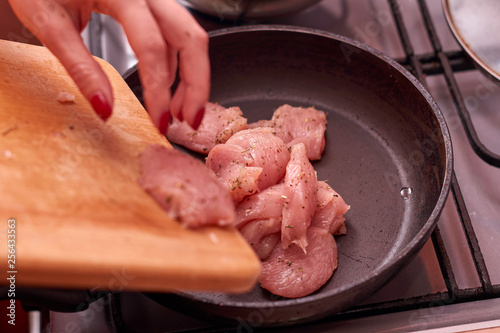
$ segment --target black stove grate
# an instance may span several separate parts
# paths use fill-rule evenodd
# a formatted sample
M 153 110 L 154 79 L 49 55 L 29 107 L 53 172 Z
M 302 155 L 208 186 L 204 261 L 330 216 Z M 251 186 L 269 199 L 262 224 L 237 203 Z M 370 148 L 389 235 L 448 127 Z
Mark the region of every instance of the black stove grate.
M 419 7 L 433 50 L 432 54 L 415 55 L 408 33 L 403 20 L 397 0 L 388 0 L 396 25 L 402 45 L 407 58 L 400 62 L 404 65 L 425 85 L 425 75 L 444 74 L 451 95 L 456 109 L 466 132 L 469 141 L 473 149 L 479 157 L 489 164 L 496 167 L 500 167 L 500 156 L 487 148 L 481 141 L 477 135 L 472 121 L 454 75 L 455 72 L 476 69 L 463 51 L 445 52 L 443 50 L 425 0 L 418 0 Z
M 327 319 L 331 320 L 335 318 L 357 317 L 443 305 L 468 301 L 473 301 L 491 298 L 500 297 L 500 284 L 493 285 L 470 218 L 456 175 L 453 174 L 451 184 L 451 193 L 469 248 L 481 286 L 477 288 L 460 288 L 456 280 L 447 250 L 438 226 L 432 235 L 432 241 L 446 287 L 447 291 L 420 296 L 355 307 L 346 312 Z M 388 0 L 406 58 L 397 60 L 413 73 L 427 89 L 426 76 L 441 74 L 445 77 L 449 91 L 470 143 L 476 154 L 486 162 L 496 167 L 500 167 L 500 156 L 488 150 L 478 138 L 455 77 L 455 73 L 467 70 L 477 70 L 463 51 L 443 52 L 440 42 L 425 0 L 418 0 L 419 8 L 434 52 L 420 55 L 415 54 L 397 0 Z

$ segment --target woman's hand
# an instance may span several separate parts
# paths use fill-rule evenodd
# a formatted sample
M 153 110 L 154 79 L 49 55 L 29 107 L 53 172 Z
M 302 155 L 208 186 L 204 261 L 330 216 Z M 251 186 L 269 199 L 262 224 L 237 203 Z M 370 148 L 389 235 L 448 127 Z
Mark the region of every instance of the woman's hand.
M 86 48 L 82 41 L 80 34 L 89 21 L 92 10 L 112 17 L 122 25 L 129 42 L 137 57 L 143 93 L 147 109 L 154 123 L 161 133 L 166 133 L 172 115 L 181 120 L 186 120 L 194 129 L 198 127 L 203 117 L 205 104 L 209 98 L 210 80 L 210 68 L 208 56 L 208 37 L 205 31 L 199 26 L 190 13 L 174 0 L 9 0 L 14 11 L 21 21 L 61 62 L 98 115 L 105 120 L 111 115 L 113 102 L 111 86 L 105 74 Z M 170 96 L 170 88 L 176 76 L 177 64 L 181 80 L 174 96 Z

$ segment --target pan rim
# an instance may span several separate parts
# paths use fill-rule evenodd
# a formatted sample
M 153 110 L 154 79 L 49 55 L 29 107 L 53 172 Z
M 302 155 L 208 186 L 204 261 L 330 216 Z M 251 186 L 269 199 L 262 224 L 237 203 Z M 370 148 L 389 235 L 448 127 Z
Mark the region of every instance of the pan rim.
M 401 73 L 420 93 L 425 99 L 431 108 L 439 124 L 440 135 L 444 143 L 445 153 L 445 167 L 443 181 L 439 195 L 433 210 L 421 229 L 412 240 L 396 253 L 390 261 L 386 261 L 364 277 L 352 283 L 321 293 L 316 293 L 296 299 L 284 299 L 254 302 L 225 301 L 222 307 L 248 308 L 263 307 L 285 308 L 296 304 L 299 299 L 301 303 L 327 298 L 336 295 L 347 294 L 364 286 L 368 285 L 380 275 L 394 267 L 401 267 L 405 260 L 418 252 L 428 239 L 435 228 L 448 196 L 453 172 L 453 154 L 451 138 L 445 119 L 437 104 L 428 91 L 416 77 L 392 58 L 372 47 L 347 37 L 317 29 L 285 25 L 249 25 L 219 29 L 208 32 L 209 39 L 235 33 L 264 31 L 302 33 L 337 40 L 374 55 Z M 220 305 L 193 296 L 199 292 L 180 293 L 179 296 L 184 297 L 207 304 Z
M 477 49 L 471 46 L 470 44 L 464 36 L 460 27 L 457 23 L 455 17 L 451 8 L 451 0 L 442 0 L 442 4 L 443 10 L 447 24 L 451 31 L 455 39 L 460 46 L 467 54 L 472 60 L 477 67 L 486 75 L 498 83 L 500 80 L 500 72 L 497 70 L 489 63 L 485 60 L 477 53 Z

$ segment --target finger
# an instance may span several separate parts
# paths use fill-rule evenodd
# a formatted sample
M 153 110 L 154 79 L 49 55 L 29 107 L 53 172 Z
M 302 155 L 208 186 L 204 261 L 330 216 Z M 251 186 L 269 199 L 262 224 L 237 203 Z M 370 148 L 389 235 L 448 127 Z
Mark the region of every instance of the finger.
M 173 74 L 174 74 L 177 68 L 178 64 L 178 54 L 177 50 L 173 47 L 168 45 L 167 60 L 168 66 L 172 73 Z M 174 82 L 176 77 L 175 75 L 171 75 L 169 85 L 172 86 Z
M 176 91 L 172 99 L 171 103 L 171 107 L 172 113 L 178 120 L 183 121 L 184 119 L 182 113 L 182 105 L 185 97 L 186 85 L 184 81 L 181 81 L 177 87 Z
M 138 60 L 139 73 L 143 90 L 144 97 L 147 109 L 154 123 L 161 133 L 165 135 L 170 119 L 170 84 L 175 77 L 175 73 L 173 69 L 169 67 L 168 60 L 168 50 L 167 45 L 159 28 L 146 2 L 134 0 L 135 1 L 124 1 L 111 9 L 111 13 L 122 25 L 131 46 L 135 53 Z
M 188 11 L 175 1 L 169 0 L 148 0 L 151 9 L 158 22 L 165 37 L 168 41 L 179 53 L 180 79 L 185 85 L 181 111 L 184 119 L 193 127 L 197 127 L 203 116 L 205 104 L 208 101 L 210 89 L 210 67 L 208 53 L 208 35 L 198 24 Z
M 181 110 L 182 106 L 182 101 L 177 97 L 178 93 L 176 93 L 172 98 L 170 103 L 170 107 L 172 116 L 177 118 L 178 120 L 183 121 Z M 178 52 L 172 47 L 168 48 L 167 60 L 169 68 L 173 70 L 177 69 L 178 63 Z M 169 84 L 171 88 L 174 83 L 176 77 L 172 74 Z M 179 81 L 175 91 L 179 91 L 182 82 Z
M 84 45 L 76 25 L 82 18 L 72 18 L 64 8 L 53 0 L 46 1 L 18 1 L 12 3 L 14 11 L 29 30 L 33 32 L 46 47 L 58 58 L 82 93 L 90 102 L 96 113 L 105 121 L 111 115 L 113 96 L 111 86 L 105 74 Z

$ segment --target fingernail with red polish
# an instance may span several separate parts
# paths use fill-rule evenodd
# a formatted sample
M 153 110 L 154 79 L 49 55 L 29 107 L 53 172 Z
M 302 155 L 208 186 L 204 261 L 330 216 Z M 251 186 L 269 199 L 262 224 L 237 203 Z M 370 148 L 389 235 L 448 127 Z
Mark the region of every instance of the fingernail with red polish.
M 161 115 L 159 125 L 159 130 L 161 134 L 165 135 L 167 132 L 171 119 L 171 115 L 169 111 L 166 111 Z
M 203 119 L 204 114 L 205 110 L 205 108 L 201 108 L 197 113 L 194 119 L 192 128 L 197 131 Z
M 99 117 L 105 121 L 108 119 L 112 112 L 111 106 L 110 104 L 102 93 L 103 92 L 97 92 L 91 97 L 90 102 L 94 110 L 99 116 Z

